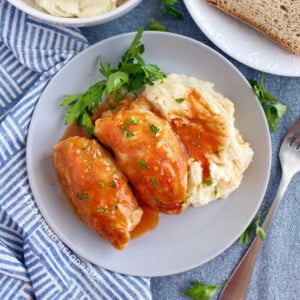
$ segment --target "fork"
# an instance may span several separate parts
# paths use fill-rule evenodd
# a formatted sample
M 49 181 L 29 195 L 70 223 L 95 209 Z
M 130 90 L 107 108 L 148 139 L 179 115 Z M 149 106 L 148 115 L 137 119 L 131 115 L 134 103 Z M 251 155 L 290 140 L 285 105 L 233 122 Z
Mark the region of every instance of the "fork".
M 287 133 L 281 145 L 279 153 L 280 163 L 281 163 L 282 175 L 278 190 L 275 198 L 262 226 L 262 227 L 266 232 L 274 214 L 292 178 L 300 169 L 300 134 L 296 134 L 300 126 L 300 117 Z M 251 245 L 227 282 L 218 300 L 245 300 L 248 288 L 257 257 L 263 241 L 259 236 L 256 236 Z

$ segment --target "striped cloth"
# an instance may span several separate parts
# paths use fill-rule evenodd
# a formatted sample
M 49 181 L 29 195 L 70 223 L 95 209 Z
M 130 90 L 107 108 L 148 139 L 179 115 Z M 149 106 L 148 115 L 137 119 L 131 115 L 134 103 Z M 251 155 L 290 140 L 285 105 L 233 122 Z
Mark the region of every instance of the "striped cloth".
M 100 268 L 78 257 L 66 246 L 57 237 L 48 226 L 40 214 L 32 196 L 28 180 L 26 166 L 26 140 L 30 119 L 39 96 L 52 76 L 67 62 L 75 55 L 88 46 L 87 40 L 81 35 L 79 30 L 55 27 L 41 24 L 13 7 L 4 0 L 0 0 L 0 225 L 0 299 L 128 299 L 151 299 L 150 279 L 117 274 Z

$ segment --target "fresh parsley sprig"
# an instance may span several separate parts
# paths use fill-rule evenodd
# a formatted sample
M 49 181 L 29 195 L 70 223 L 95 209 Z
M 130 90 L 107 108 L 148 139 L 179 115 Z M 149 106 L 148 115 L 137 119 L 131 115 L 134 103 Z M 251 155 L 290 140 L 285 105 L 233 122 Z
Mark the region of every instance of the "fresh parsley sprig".
M 159 0 L 159 1 L 163 7 L 163 12 L 158 18 L 158 19 L 153 18 L 150 20 L 149 29 L 149 30 L 158 31 L 168 31 L 168 27 L 167 26 L 162 24 L 160 20 L 166 15 L 170 15 L 174 18 L 178 20 L 183 20 L 183 16 L 182 14 L 175 6 L 178 2 L 178 0 Z
M 269 209 L 266 209 L 266 210 L 256 216 L 244 231 L 239 238 L 238 243 L 241 244 L 245 243 L 249 243 L 249 242 L 251 238 L 251 233 L 255 227 L 255 232 L 263 241 L 265 238 L 266 234 L 264 230 L 261 226 L 260 223 L 261 223 L 261 219 L 268 213 Z
M 278 128 L 279 120 L 287 111 L 287 107 L 286 105 L 282 103 L 276 98 L 268 92 L 266 90 L 265 91 L 263 79 L 264 81 L 264 75 L 265 74 L 261 73 L 259 81 L 254 80 L 250 78 L 249 82 L 252 87 L 262 106 L 263 107 L 268 124 L 271 131 L 276 131 Z
M 93 125 L 92 118 L 93 112 L 100 104 L 105 97 L 113 94 L 116 104 L 122 99 L 125 94 L 133 92 L 143 87 L 144 84 L 153 85 L 153 80 L 162 79 L 166 76 L 157 65 L 151 64 L 146 64 L 142 56 L 145 50 L 144 44 L 140 43 L 144 29 L 142 26 L 137 32 L 129 47 L 122 56 L 117 68 L 113 68 L 110 64 L 105 65 L 102 59 L 99 60 L 99 70 L 105 79 L 89 87 L 87 91 L 77 95 L 66 95 L 60 103 L 61 106 L 68 106 L 65 119 L 65 124 L 70 124 L 75 121 L 77 121 L 78 125 L 86 127 L 91 136 L 93 133 Z
M 191 287 L 186 290 L 185 293 L 187 296 L 194 300 L 206 300 L 210 298 L 215 294 L 217 290 L 225 285 L 225 282 L 224 284 L 216 285 L 205 284 L 198 281 L 193 281 L 191 282 L 190 283 Z

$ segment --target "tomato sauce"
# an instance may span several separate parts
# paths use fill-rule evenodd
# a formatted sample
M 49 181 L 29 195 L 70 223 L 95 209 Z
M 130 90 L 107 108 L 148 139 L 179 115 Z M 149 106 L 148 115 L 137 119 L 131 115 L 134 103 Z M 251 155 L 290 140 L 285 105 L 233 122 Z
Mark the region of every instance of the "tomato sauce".
M 131 238 L 136 238 L 156 228 L 158 224 L 160 215 L 159 212 L 154 210 L 146 205 L 139 203 L 140 207 L 142 208 L 143 212 L 142 218 L 140 222 L 134 229 L 131 233 Z
M 143 210 L 143 214 L 140 222 L 131 233 L 131 238 L 135 238 L 147 233 L 149 231 L 153 230 L 158 225 L 159 219 L 159 212 L 152 209 L 146 205 L 142 203 L 139 203 L 139 205 Z M 68 126 L 62 136 L 60 140 L 63 140 L 73 136 L 77 136 L 89 138 L 92 138 L 88 133 L 85 127 L 81 127 L 75 122 L 74 122 Z M 68 198 L 68 202 L 73 211 L 74 214 L 80 219 L 81 219 L 77 209 L 75 207 L 73 203 Z
M 173 129 L 178 135 L 181 141 L 185 147 L 188 152 L 189 156 L 193 158 L 197 161 L 201 162 L 203 170 L 203 177 L 206 178 L 210 177 L 209 164 L 207 158 L 207 154 L 213 154 L 217 153 L 220 145 L 220 143 L 215 131 L 211 130 L 207 125 L 207 122 L 201 118 L 198 117 L 199 113 L 194 105 L 195 102 L 201 102 L 201 95 L 194 90 L 192 90 L 188 97 L 187 101 L 189 101 L 191 112 L 189 117 L 183 117 L 179 116 L 173 118 L 170 122 Z M 211 113 L 210 109 L 208 105 L 202 101 L 205 105 L 205 109 Z

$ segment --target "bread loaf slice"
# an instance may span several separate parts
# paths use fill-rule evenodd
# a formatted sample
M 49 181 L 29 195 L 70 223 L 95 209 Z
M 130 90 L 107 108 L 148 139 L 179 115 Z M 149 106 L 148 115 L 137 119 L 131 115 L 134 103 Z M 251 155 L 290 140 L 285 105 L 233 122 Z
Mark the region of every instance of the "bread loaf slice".
M 209 3 L 228 14 L 240 20 L 261 32 L 286 49 L 295 54 L 300 55 L 300 0 L 208 0 Z

